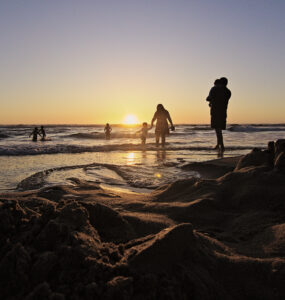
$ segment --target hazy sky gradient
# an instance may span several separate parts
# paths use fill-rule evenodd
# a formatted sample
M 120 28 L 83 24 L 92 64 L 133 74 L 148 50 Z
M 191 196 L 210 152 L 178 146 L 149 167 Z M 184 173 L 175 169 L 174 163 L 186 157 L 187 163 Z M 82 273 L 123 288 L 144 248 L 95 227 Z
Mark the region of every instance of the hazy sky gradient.
M 229 87 L 232 91 L 227 120 L 233 123 L 273 123 L 284 122 L 285 96 L 285 1 L 244 0 L 202 0 L 198 1 L 168 0 L 91 1 L 83 0 L 20 0 L 2 0 L 0 4 L 0 123 L 107 123 L 120 123 L 128 112 L 137 115 L 140 121 L 150 121 L 158 103 L 162 102 L 170 112 L 175 123 L 209 123 L 209 108 L 205 100 L 215 78 L 225 76 L 229 79 Z

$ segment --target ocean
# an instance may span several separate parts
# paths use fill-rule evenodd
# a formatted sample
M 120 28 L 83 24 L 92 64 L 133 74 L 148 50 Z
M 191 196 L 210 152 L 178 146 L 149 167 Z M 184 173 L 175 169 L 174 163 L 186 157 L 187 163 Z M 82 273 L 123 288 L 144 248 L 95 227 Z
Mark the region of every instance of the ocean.
M 166 148 L 156 147 L 154 141 L 154 129 L 150 130 L 145 147 L 140 144 L 139 126 L 114 125 L 110 140 L 105 140 L 104 125 L 47 125 L 45 128 L 48 140 L 33 142 L 29 136 L 35 126 L 21 125 L 0 125 L 0 191 L 28 190 L 60 184 L 74 185 L 77 180 L 101 183 L 106 188 L 115 188 L 130 192 L 148 192 L 162 185 L 178 179 L 182 179 L 200 175 L 194 172 L 185 171 L 181 168 L 190 162 L 211 160 L 219 157 L 216 151 L 212 149 L 216 143 L 215 132 L 207 125 L 182 124 L 176 126 L 176 130 L 166 138 Z M 224 141 L 226 149 L 224 157 L 236 156 L 248 153 L 253 147 L 266 148 L 268 141 L 285 138 L 285 124 L 256 124 L 246 125 L 230 124 L 224 132 Z

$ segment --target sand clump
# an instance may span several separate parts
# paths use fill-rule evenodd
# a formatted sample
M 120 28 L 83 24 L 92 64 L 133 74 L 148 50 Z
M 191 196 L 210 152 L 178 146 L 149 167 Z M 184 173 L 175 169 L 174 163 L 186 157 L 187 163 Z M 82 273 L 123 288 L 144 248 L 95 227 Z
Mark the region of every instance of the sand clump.
M 263 151 L 256 149 L 234 163 L 217 161 L 219 178 L 204 179 L 198 178 L 174 182 L 155 191 L 150 195 L 114 193 L 87 182 L 74 181 L 74 187 L 58 186 L 29 191 L 4 194 L 0 195 L 0 299 L 47 299 L 51 300 L 76 299 L 284 299 L 285 249 L 284 197 L 285 193 L 284 144 L 280 140 Z

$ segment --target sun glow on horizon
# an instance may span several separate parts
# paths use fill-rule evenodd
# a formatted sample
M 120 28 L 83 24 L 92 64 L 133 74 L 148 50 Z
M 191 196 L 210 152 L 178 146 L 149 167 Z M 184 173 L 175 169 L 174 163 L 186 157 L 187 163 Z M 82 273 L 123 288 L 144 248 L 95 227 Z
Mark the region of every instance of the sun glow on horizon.
M 127 114 L 129 115 L 126 115 L 123 121 L 123 124 L 129 125 L 138 124 L 139 122 L 137 116 L 136 116 L 132 114 Z

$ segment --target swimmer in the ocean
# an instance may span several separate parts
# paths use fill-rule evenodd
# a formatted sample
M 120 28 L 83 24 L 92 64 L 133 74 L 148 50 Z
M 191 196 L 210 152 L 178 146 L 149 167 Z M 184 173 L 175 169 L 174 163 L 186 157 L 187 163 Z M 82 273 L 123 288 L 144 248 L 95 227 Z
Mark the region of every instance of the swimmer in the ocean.
M 32 140 L 35 141 L 37 141 L 38 134 L 40 137 L 41 135 L 37 127 L 35 127 L 33 131 L 29 136 L 29 137 L 33 136 Z
M 45 126 L 41 126 L 41 130 L 40 128 L 39 133 L 42 137 L 41 141 L 42 139 L 42 141 L 46 140 L 46 133 L 44 127 Z
M 110 138 L 112 129 L 110 125 L 108 124 L 110 123 L 107 123 L 104 129 L 105 135 L 107 140 L 111 139 Z

